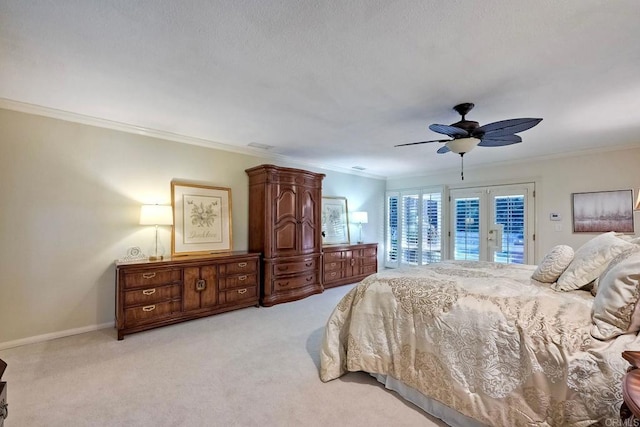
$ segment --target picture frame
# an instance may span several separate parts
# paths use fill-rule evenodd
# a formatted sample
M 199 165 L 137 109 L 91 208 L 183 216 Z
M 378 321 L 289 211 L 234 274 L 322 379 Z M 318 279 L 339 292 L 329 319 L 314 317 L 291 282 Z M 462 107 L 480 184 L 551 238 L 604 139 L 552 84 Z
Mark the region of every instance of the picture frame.
M 350 244 L 347 199 L 344 197 L 322 197 L 322 211 L 321 220 L 323 241 L 323 245 Z
M 202 185 L 176 181 L 172 181 L 171 186 L 172 207 L 174 220 L 171 248 L 172 256 L 228 252 L 232 250 L 231 188 Z
M 590 192 L 576 193 L 572 193 L 572 208 L 573 232 L 578 233 L 598 233 L 611 231 L 625 233 L 634 233 L 633 206 L 633 190 L 615 190 L 613 191 Z

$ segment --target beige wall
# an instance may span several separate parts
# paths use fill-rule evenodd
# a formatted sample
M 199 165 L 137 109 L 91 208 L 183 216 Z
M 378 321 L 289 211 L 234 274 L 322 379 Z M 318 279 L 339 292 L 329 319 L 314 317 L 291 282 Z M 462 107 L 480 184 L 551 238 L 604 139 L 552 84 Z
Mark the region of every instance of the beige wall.
M 112 325 L 114 320 L 114 260 L 125 255 L 127 248 L 138 245 L 146 252 L 153 239 L 153 228 L 138 225 L 140 205 L 144 203 L 170 204 L 170 180 L 185 180 L 232 188 L 233 247 L 237 250 L 247 250 L 248 182 L 244 169 L 263 163 L 303 168 L 326 174 L 324 194 L 348 197 L 350 208 L 365 209 L 378 214 L 371 215 L 372 227 L 365 231 L 368 241 L 381 240 L 384 181 L 298 165 L 278 163 L 268 159 L 234 153 L 0 109 L 0 193 L 2 200 L 0 219 L 0 348 Z M 170 251 L 170 227 L 163 227 L 160 234 L 165 247 Z
M 610 151 L 541 160 L 495 165 L 483 168 L 470 168 L 467 161 L 465 167 L 465 181 L 461 183 L 459 171 L 416 178 L 391 179 L 387 181 L 387 189 L 392 190 L 444 184 L 446 188 L 456 188 L 511 183 L 534 182 L 536 187 L 535 209 L 536 225 L 535 259 L 538 263 L 546 252 L 558 244 L 568 244 L 576 249 L 594 234 L 573 233 L 571 215 L 571 194 L 577 192 L 584 192 L 629 189 L 637 190 L 640 186 L 640 174 L 638 167 L 640 160 L 640 148 Z M 634 216 L 636 234 L 640 234 L 640 213 L 636 212 Z M 559 222 L 552 222 L 549 218 L 550 212 L 559 213 L 563 219 Z M 554 230 L 557 224 L 561 225 L 562 231 Z

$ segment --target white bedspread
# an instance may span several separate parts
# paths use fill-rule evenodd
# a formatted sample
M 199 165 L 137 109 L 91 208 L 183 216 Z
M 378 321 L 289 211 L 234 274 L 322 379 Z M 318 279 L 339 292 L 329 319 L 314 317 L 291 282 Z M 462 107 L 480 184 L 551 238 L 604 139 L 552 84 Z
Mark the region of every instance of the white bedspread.
M 624 349 L 640 350 L 640 340 L 634 335 L 624 335 L 607 342 L 597 341 L 590 336 L 592 295 L 585 291 L 557 292 L 530 278 L 535 266 L 462 261 L 445 261 L 427 266 L 384 271 L 368 277 L 350 291 L 337 306 L 327 323 L 321 353 L 321 379 L 328 382 L 350 371 L 360 371 L 391 376 L 469 417 L 491 426 L 584 426 L 618 419 L 618 413 L 622 400 L 621 379 L 629 365 L 620 355 Z

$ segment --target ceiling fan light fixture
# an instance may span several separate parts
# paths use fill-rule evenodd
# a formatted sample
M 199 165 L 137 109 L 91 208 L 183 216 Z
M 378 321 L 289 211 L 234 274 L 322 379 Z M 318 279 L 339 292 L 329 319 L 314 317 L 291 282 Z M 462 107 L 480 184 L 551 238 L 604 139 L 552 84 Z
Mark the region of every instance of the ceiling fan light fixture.
M 464 154 L 470 151 L 474 148 L 480 143 L 480 139 L 472 137 L 467 138 L 460 138 L 449 141 L 445 144 L 451 151 L 457 154 Z

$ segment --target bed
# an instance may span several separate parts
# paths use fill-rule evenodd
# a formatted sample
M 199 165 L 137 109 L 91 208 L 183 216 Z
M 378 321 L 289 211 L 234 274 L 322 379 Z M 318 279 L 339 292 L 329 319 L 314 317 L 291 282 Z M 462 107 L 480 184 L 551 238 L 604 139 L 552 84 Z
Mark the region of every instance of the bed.
M 428 412 L 455 426 L 582 426 L 618 422 L 622 395 L 621 381 L 630 364 L 620 356 L 623 350 L 640 350 L 640 314 L 635 311 L 640 277 L 640 245 L 612 233 L 605 233 L 565 256 L 559 268 L 553 249 L 538 266 L 469 261 L 445 261 L 425 266 L 386 270 L 370 276 L 352 288 L 335 308 L 326 325 L 320 356 L 320 379 L 327 382 L 353 371 L 365 371 Z

